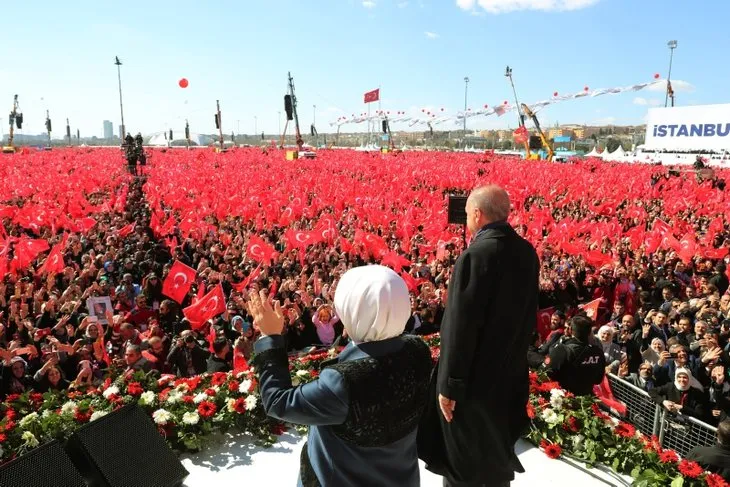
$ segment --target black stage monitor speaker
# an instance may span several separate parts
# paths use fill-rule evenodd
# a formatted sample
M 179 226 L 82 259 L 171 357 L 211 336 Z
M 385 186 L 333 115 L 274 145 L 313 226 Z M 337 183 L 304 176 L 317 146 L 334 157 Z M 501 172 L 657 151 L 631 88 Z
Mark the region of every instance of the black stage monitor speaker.
M 538 150 L 542 148 L 542 142 L 539 136 L 530 136 L 529 139 L 529 148 L 532 150 Z
M 168 446 L 149 416 L 137 405 L 128 405 L 78 429 L 67 442 L 66 451 L 78 469 L 91 487 L 119 487 L 124 486 L 147 487 L 173 487 L 181 485 L 188 473 L 176 455 Z
M 47 487 L 54 486 L 77 487 L 86 487 L 86 483 L 69 458 L 60 443 L 54 441 L 37 448 L 3 466 L 0 470 L 0 486 Z
M 450 193 L 448 201 L 448 224 L 466 224 L 466 213 L 465 209 L 467 198 L 467 196 L 451 195 Z

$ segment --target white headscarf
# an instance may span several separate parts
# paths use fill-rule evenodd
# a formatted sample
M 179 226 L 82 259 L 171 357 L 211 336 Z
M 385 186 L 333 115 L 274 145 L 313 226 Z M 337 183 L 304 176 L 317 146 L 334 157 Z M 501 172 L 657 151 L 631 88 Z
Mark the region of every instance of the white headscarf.
M 689 370 L 684 368 L 677 368 L 675 371 L 675 379 L 674 384 L 677 389 L 683 392 L 687 391 L 692 385 L 692 381 L 693 377 Z M 680 385 L 676 378 L 681 374 L 685 374 L 688 378 L 688 382 L 686 386 Z
M 344 274 L 337 285 L 334 300 L 335 309 L 349 336 L 355 343 L 359 343 L 383 340 L 401 335 L 411 314 L 409 291 L 403 279 L 390 268 L 378 265 L 371 265 L 353 268 Z

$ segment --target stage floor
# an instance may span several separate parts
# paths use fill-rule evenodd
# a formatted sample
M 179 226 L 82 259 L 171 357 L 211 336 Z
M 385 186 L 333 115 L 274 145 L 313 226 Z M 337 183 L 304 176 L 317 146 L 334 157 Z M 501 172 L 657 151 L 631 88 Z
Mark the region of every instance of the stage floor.
M 299 454 L 304 441 L 300 435 L 287 433 L 273 447 L 266 449 L 253 446 L 246 435 L 228 435 L 215 439 L 204 452 L 193 455 L 183 455 L 182 462 L 190 474 L 184 485 L 188 487 L 215 487 L 257 485 L 263 485 L 279 487 L 296 486 L 299 466 Z M 604 487 L 608 485 L 630 485 L 630 479 L 625 478 L 626 483 L 622 483 L 602 472 L 593 469 L 589 474 L 562 461 L 549 459 L 542 451 L 521 440 L 517 445 L 517 453 L 526 471 L 524 474 L 518 474 L 512 486 L 536 487 L 541 486 L 557 486 Z M 442 485 L 442 479 L 425 470 L 421 462 L 421 486 L 436 487 Z

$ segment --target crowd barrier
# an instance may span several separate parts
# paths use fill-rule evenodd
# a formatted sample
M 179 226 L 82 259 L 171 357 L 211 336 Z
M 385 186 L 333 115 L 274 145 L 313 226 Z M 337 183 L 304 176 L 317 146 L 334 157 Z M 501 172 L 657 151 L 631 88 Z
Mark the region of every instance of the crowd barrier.
M 658 437 L 662 448 L 675 450 L 679 456 L 686 456 L 689 451 L 698 446 L 711 446 L 716 444 L 716 428 L 689 416 L 678 416 L 667 411 L 652 401 L 648 393 L 613 374 L 608 374 L 608 379 L 615 398 L 625 404 L 627 408 L 626 414 L 620 418 L 632 424 L 641 432 L 646 435 L 653 435 Z M 614 410 L 611 414 L 617 414 Z

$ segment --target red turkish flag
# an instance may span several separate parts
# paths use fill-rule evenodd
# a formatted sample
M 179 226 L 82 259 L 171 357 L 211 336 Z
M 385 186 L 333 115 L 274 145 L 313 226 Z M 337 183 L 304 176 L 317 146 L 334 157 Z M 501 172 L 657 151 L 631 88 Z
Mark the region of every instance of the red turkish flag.
M 134 225 L 133 223 L 129 223 L 129 224 L 125 226 L 118 230 L 118 233 L 119 237 L 123 238 L 132 233 L 134 229 Z
M 410 292 L 418 293 L 418 288 L 422 283 L 422 279 L 417 279 L 404 271 L 399 274 L 405 282 Z
M 240 283 L 232 284 L 232 286 L 237 292 L 241 293 L 248 288 L 251 282 L 255 280 L 260 274 L 261 264 L 259 264 L 256 269 L 255 269 Z
M 58 243 L 54 246 L 41 267 L 37 270 L 36 275 L 53 274 L 62 272 L 65 266 L 63 253 L 66 243 L 66 238 L 64 235 L 63 241 Z
M 196 277 L 197 272 L 193 269 L 182 263 L 176 260 L 173 264 L 163 284 L 162 293 L 180 304 L 182 303 Z
M 515 144 L 523 144 L 529 139 L 529 134 L 526 127 L 522 126 L 513 131 L 513 137 Z
M 398 273 L 401 272 L 403 266 L 409 266 L 412 264 L 411 261 L 402 256 L 399 255 L 395 252 L 391 251 L 384 255 L 381 261 L 381 265 L 386 266 L 392 267 L 394 271 Z
M 47 241 L 43 239 L 30 239 L 23 235 L 16 243 L 14 247 L 14 257 L 11 265 L 18 270 L 26 269 L 30 264 L 40 253 L 45 251 L 50 248 Z
M 552 316 L 555 311 L 555 307 L 552 307 L 544 309 L 538 310 L 537 315 L 537 330 L 542 340 L 545 340 L 549 335 L 551 331 L 550 326 Z
M 587 316 L 594 321 L 596 321 L 598 317 L 598 312 L 601 301 L 601 297 L 588 303 L 579 305 L 578 307 L 586 312 Z
M 668 233 L 671 235 L 671 228 L 669 224 L 668 224 L 664 221 L 658 218 L 657 218 L 654 223 L 653 227 L 653 231 L 657 232 L 661 235 L 663 236 Z
M 369 103 L 374 102 L 379 100 L 379 89 L 377 89 L 365 93 L 364 96 L 364 103 Z
M 273 260 L 276 254 L 276 250 L 262 239 L 256 235 L 252 235 L 249 239 L 246 254 L 251 260 L 261 263 L 266 263 L 270 264 Z
M 679 256 L 685 264 L 689 263 L 696 254 L 697 246 L 694 237 L 691 233 L 687 233 L 682 239 L 679 243 L 680 248 L 678 252 Z
M 184 309 L 182 314 L 190 321 L 192 329 L 197 331 L 208 320 L 226 311 L 226 305 L 225 298 L 221 284 L 219 284 L 194 304 Z

